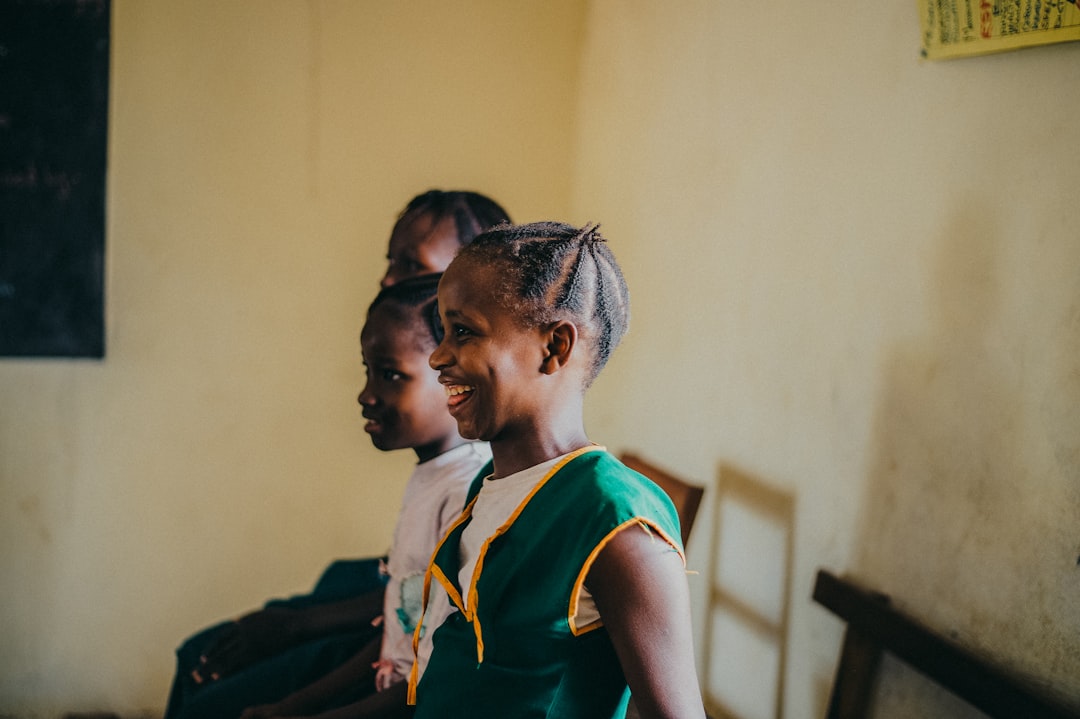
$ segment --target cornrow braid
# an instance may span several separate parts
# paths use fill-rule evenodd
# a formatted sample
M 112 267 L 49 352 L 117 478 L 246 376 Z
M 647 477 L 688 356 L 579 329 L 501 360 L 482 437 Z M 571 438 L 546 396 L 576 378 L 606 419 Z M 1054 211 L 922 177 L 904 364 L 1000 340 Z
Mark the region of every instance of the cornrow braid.
M 453 217 L 459 243 L 463 246 L 468 244 L 481 232 L 497 225 L 510 222 L 509 216 L 505 209 L 492 199 L 477 192 L 460 190 L 448 191 L 432 189 L 413 197 L 398 217 L 398 223 L 407 218 L 422 214 L 429 214 L 436 225 L 447 217 Z
M 442 340 L 443 332 L 436 305 L 437 287 L 443 273 L 433 273 L 403 280 L 381 290 L 369 306 L 367 313 L 368 318 L 382 304 L 392 304 L 399 308 L 398 316 L 402 321 L 423 329 L 425 341 L 429 339 L 436 345 Z
M 612 303 L 617 304 L 628 302 L 626 285 L 617 266 L 615 268 L 621 287 L 614 297 L 609 296 L 609 284 L 605 282 L 605 273 L 599 269 L 603 263 L 610 261 L 614 265 L 614 259 L 609 250 L 605 256 L 597 251 L 599 247 L 607 249 L 603 239 L 598 233 L 598 225 L 593 225 L 588 231 L 588 235 L 583 240 L 598 270 L 596 274 L 596 309 L 595 314 L 602 324 L 601 330 L 598 334 L 598 354 L 608 358 L 627 329 L 625 322 L 620 328 L 615 328 L 614 317 L 618 311 L 616 306 L 614 313 L 608 306 Z M 615 344 L 611 344 L 613 337 Z
M 499 262 L 505 267 L 500 286 L 492 289 L 499 301 L 518 315 L 524 324 L 540 325 L 568 315 L 578 327 L 590 355 L 590 365 L 586 380 L 586 387 L 595 379 L 629 328 L 629 293 L 622 273 L 606 241 L 595 224 L 579 228 L 558 222 L 540 222 L 514 226 L 501 226 L 477 236 L 459 255 L 481 262 Z

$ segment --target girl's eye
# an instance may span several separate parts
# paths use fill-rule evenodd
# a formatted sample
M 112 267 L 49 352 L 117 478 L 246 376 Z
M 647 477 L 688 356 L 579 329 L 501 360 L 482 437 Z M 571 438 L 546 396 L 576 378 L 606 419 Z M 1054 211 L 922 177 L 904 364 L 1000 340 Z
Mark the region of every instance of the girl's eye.
M 388 266 L 397 270 L 405 275 L 412 275 L 421 274 L 425 267 L 418 261 L 412 258 L 411 257 L 388 257 Z
M 403 374 L 392 369 L 383 369 L 381 372 L 382 379 L 386 381 L 397 381 L 403 378 Z
M 471 331 L 467 328 L 460 325 L 454 325 L 452 328 L 452 333 L 454 337 L 460 339 L 465 338 L 471 335 Z

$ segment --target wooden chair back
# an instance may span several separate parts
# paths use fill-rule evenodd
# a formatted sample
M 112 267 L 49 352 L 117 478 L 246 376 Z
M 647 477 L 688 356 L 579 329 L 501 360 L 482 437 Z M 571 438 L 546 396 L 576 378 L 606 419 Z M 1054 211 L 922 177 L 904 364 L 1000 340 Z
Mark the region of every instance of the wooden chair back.
M 1001 719 L 1017 717 L 1038 717 L 1042 719 L 1076 719 L 1077 713 L 1046 693 L 1047 684 L 1040 685 L 1006 670 L 1000 664 L 963 646 L 955 640 L 934 631 L 913 617 L 892 607 L 887 596 L 834 575 L 825 570 L 818 570 L 812 598 L 846 622 L 843 644 L 832 687 L 827 719 L 861 718 L 867 716 L 875 688 L 878 667 L 883 654 L 888 652 L 990 717 Z
M 704 493 L 704 487 L 690 483 L 632 452 L 623 452 L 619 458 L 626 466 L 649 478 L 664 490 L 670 497 L 677 510 L 681 527 L 682 543 L 685 548 Z

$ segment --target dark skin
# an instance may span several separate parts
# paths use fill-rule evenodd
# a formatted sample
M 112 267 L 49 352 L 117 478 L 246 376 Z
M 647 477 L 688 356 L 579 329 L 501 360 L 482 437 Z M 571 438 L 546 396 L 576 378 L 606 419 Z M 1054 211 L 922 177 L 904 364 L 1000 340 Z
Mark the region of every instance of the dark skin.
M 617 534 L 601 552 L 588 574 L 586 585 L 593 597 L 612 642 L 631 691 L 640 717 L 648 719 L 704 718 L 705 714 L 695 671 L 688 585 L 682 559 L 663 539 L 638 526 L 625 529 Z
M 462 257 L 451 264 L 439 285 L 439 306 L 446 336 L 429 360 L 448 391 L 448 405 L 463 436 L 490 441 L 497 479 L 590 444 L 584 429 L 582 412 L 589 353 L 572 318 L 559 319 L 538 327 L 526 325 L 489 291 L 506 268 Z M 663 539 L 637 525 L 622 529 L 600 552 L 586 579 L 642 717 L 649 719 L 701 718 L 705 716 L 695 671 L 688 588 L 682 557 Z
M 421 463 L 463 444 L 454 421 L 443 409 L 445 394 L 427 363 L 431 345 L 429 330 L 417 321 L 414 313 L 385 302 L 370 313 L 361 335 L 361 345 L 366 377 L 365 385 L 358 397 L 366 421 L 365 428 L 378 448 L 385 450 L 412 448 Z M 277 702 L 248 708 L 240 719 L 268 719 L 272 717 L 312 716 L 321 719 L 408 717 L 414 712 L 406 703 L 407 683 L 401 682 L 366 697 L 359 702 L 314 715 L 309 714 L 355 686 L 375 682 L 374 663 L 379 660 L 381 642 L 376 639 L 347 661 L 319 679 Z
M 426 361 L 433 342 L 428 329 L 412 314 L 388 303 L 376 307 L 369 316 L 360 336 L 366 381 L 358 399 L 366 422 L 364 428 L 375 446 L 381 450 L 412 449 L 421 463 L 463 444 L 454 420 L 443 410 L 444 392 Z
M 277 703 L 248 708 L 241 714 L 241 719 L 275 719 L 279 717 L 291 717 L 306 716 L 310 719 L 389 719 L 393 717 L 407 718 L 413 715 L 413 708 L 407 705 L 407 683 L 401 682 L 352 704 L 312 715 L 307 713 L 313 707 L 320 706 L 329 697 L 335 696 L 353 687 L 356 683 L 374 681 L 374 663 L 379 659 L 379 641 L 374 641 L 347 662 L 315 682 Z
M 201 665 L 192 672 L 195 682 L 214 681 L 230 674 L 252 663 L 303 641 L 339 632 L 356 630 L 367 626 L 382 613 L 383 592 L 378 590 L 350 599 L 299 609 L 268 607 L 245 615 L 223 630 L 214 645 L 201 660 Z
M 440 371 L 439 381 L 453 394 L 448 401 L 451 415 L 457 420 L 459 432 L 466 438 L 490 441 L 497 479 L 590 444 L 582 422 L 584 350 L 578 348 L 578 329 L 572 322 L 561 320 L 542 327 L 523 327 L 517 316 L 498 308 L 498 302 L 488 289 L 496 281 L 499 271 L 465 259 L 452 264 L 439 286 L 440 306 L 446 337 L 429 359 L 432 367 Z
M 233 673 L 254 662 L 303 641 L 341 631 L 349 631 L 368 624 L 381 613 L 382 592 L 303 610 L 268 608 L 249 613 L 224 630 L 191 675 L 197 683 L 216 680 Z M 379 285 L 386 287 L 408 278 L 443 271 L 460 247 L 453 219 L 448 217 L 437 223 L 430 213 L 419 212 L 402 218 L 394 227 L 388 246 L 387 270 Z M 374 444 L 382 450 L 396 449 L 392 426 L 385 428 L 389 421 L 370 433 Z M 424 461 L 451 447 L 437 439 L 418 450 L 419 460 Z M 366 402 L 362 393 L 358 401 L 364 408 L 368 426 L 374 425 L 381 408 L 370 397 Z M 383 360 L 387 352 L 376 346 L 374 361 L 380 374 L 390 371 Z M 455 429 L 452 433 L 456 442 L 461 443 Z M 427 367 L 419 368 L 426 373 Z
M 304 641 L 338 632 L 354 630 L 371 624 L 382 612 L 383 592 L 377 591 L 363 596 L 301 610 L 266 608 L 245 615 L 224 630 L 191 676 L 198 683 L 217 680 L 257 661 Z M 432 214 L 421 211 L 401 218 L 395 226 L 388 244 L 386 272 L 380 282 L 380 287 L 387 287 L 406 279 L 445 270 L 460 248 L 456 225 L 450 216 L 436 222 Z M 374 346 L 370 349 L 371 363 L 365 362 L 368 378 L 367 385 L 358 398 L 367 420 L 366 428 L 376 446 L 384 450 L 401 448 L 395 435 L 398 417 L 383 417 L 387 401 L 378 398 L 383 394 L 371 389 L 371 366 L 385 386 L 391 386 L 396 368 L 387 364 L 398 348 Z M 453 422 L 447 421 L 444 428 L 450 428 L 442 437 L 429 435 L 426 442 L 417 448 L 418 460 L 422 462 L 461 443 Z M 427 348 L 422 350 L 426 363 Z M 418 369 L 427 373 L 427 366 Z
M 453 420 L 444 410 L 445 395 L 427 361 L 432 342 L 427 329 L 396 305 L 385 303 L 376 307 L 370 314 L 360 337 L 367 382 L 358 397 L 366 421 L 365 430 L 379 450 L 412 449 L 421 463 L 464 443 Z M 219 641 L 200 669 L 222 676 L 230 670 L 310 638 L 369 624 L 383 612 L 383 593 L 379 591 L 354 599 L 297 610 L 269 608 L 242 617 Z M 300 716 L 318 708 L 358 683 L 374 682 L 373 663 L 379 659 L 380 641 L 376 639 L 345 663 L 313 683 L 275 703 L 247 708 L 242 719 L 263 719 L 276 716 Z M 404 681 L 356 703 L 317 717 L 376 717 L 411 716 L 412 708 L 406 705 Z
M 389 243 L 387 257 L 388 264 L 386 273 L 380 282 L 380 287 L 387 287 L 408 278 L 444 271 L 461 246 L 453 217 L 445 217 L 437 223 L 430 213 L 421 212 L 401 218 L 393 230 Z

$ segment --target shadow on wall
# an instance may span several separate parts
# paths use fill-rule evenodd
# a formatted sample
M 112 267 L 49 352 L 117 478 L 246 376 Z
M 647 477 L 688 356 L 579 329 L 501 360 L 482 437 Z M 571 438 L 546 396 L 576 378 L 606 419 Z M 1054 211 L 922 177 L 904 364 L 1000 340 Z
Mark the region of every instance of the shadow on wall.
M 706 646 L 702 691 L 709 716 L 731 718 L 766 717 L 780 719 L 785 716 L 784 698 L 787 669 L 789 625 L 794 562 L 795 495 L 724 463 L 719 469 L 715 498 L 713 534 L 711 541 L 706 618 L 704 632 Z
M 1079 667 L 1066 644 L 1076 641 L 1062 630 L 1077 614 L 1061 591 L 1067 573 L 1076 570 L 1075 524 L 1062 523 L 1074 510 L 1054 508 L 1068 497 L 1068 473 L 1076 471 L 1075 441 L 1057 425 L 1077 427 L 1077 412 L 1069 406 L 1080 405 L 1080 378 L 1067 358 L 1080 356 L 1078 333 L 1049 332 L 1057 359 L 1044 360 L 1039 333 L 1054 322 L 1034 327 L 1007 311 L 1011 291 L 1032 291 L 1039 280 L 1000 260 L 1005 242 L 989 208 L 973 203 L 944 230 L 931 288 L 929 332 L 902 343 L 887 359 L 883 392 L 872 435 L 878 446 L 872 455 L 856 547 L 855 573 L 945 635 L 1029 679 Z M 947 707 L 951 717 L 983 716 L 949 702 L 939 689 L 887 661 L 882 670 L 874 716 L 933 716 Z M 1075 324 L 1080 307 L 1074 292 L 1065 308 L 1066 329 Z

